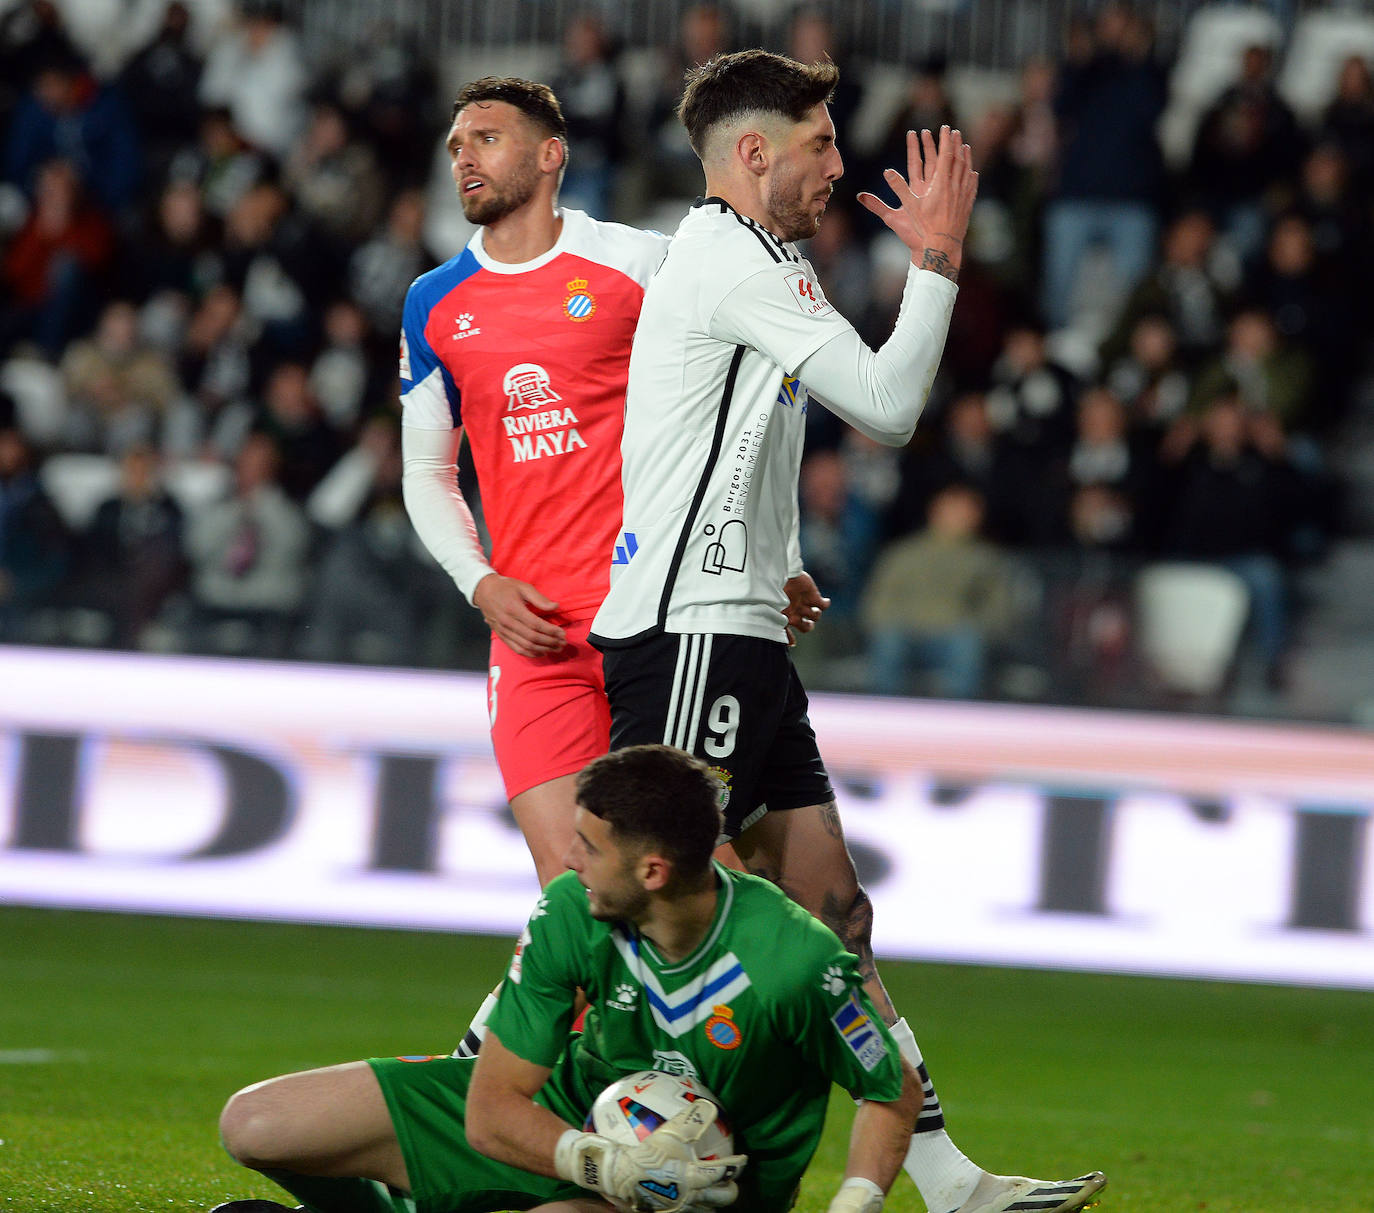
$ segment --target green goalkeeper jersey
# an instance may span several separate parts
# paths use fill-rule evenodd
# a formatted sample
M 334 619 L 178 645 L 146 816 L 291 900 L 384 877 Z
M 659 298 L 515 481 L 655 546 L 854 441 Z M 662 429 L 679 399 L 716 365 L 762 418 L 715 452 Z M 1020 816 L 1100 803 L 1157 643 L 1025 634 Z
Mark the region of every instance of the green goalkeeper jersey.
M 592 919 L 585 890 L 571 871 L 549 883 L 520 939 L 490 1023 L 506 1049 L 553 1072 L 538 1099 L 570 1123 L 581 1124 L 597 1094 L 614 1079 L 636 1070 L 653 1069 L 692 1076 L 719 1096 L 738 1151 L 749 1155 L 736 1208 L 764 1213 L 787 1210 L 821 1136 L 831 1083 L 838 1083 L 855 1097 L 891 1102 L 899 1097 L 902 1082 L 898 1050 L 861 987 L 856 961 L 831 931 L 766 881 L 717 866 L 720 893 L 711 929 L 690 957 L 670 964 L 631 926 Z M 574 994 L 583 989 L 590 1004 L 582 1033 L 569 1035 Z

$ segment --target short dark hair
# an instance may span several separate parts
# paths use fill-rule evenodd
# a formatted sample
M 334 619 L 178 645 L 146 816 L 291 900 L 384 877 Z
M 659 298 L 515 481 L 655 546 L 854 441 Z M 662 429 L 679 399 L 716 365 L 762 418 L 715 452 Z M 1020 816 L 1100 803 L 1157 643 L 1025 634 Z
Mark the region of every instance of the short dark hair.
M 457 94 L 450 116 L 450 123 L 457 119 L 459 112 L 471 104 L 484 101 L 502 101 L 518 109 L 549 137 L 558 137 L 566 147 L 568 135 L 567 124 L 560 105 L 553 91 L 544 84 L 516 77 L 495 77 L 489 76 L 467 83 Z
M 717 124 L 748 112 L 759 111 L 784 115 L 793 122 L 800 122 L 816 105 L 831 100 L 840 74 L 832 61 L 806 65 L 783 55 L 757 49 L 718 55 L 687 71 L 685 92 L 678 106 L 678 116 L 685 126 L 693 149 L 702 156 L 709 133 Z
M 576 803 L 611 827 L 613 836 L 657 850 L 673 864 L 676 873 L 684 882 L 694 882 L 708 870 L 722 827 L 722 783 L 705 763 L 679 749 L 659 744 L 626 747 L 593 760 L 576 776 Z

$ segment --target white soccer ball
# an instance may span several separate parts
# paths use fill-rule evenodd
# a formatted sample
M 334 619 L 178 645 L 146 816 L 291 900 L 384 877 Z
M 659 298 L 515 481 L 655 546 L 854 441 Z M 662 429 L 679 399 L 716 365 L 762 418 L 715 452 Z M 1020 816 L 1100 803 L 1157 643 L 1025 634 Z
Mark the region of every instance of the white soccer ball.
M 598 1133 L 618 1143 L 630 1145 L 645 1139 L 656 1129 L 699 1098 L 721 1107 L 719 1099 L 697 1081 L 688 1077 L 650 1070 L 644 1070 L 622 1077 L 605 1088 L 595 1100 L 583 1126 L 586 1131 Z M 734 1153 L 732 1133 L 722 1110 L 694 1144 L 695 1155 L 702 1160 L 709 1160 Z M 619 1208 L 621 1202 L 611 1201 Z

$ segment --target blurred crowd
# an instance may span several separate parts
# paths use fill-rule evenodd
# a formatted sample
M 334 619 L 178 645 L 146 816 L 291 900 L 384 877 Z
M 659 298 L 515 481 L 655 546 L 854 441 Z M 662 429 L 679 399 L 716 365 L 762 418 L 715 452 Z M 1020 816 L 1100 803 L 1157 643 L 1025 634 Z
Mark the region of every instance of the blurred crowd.
M 880 447 L 812 407 L 802 482 L 802 553 L 833 608 L 797 652 L 816 687 L 1117 705 L 1156 702 L 1134 635 L 1136 575 L 1149 564 L 1181 560 L 1226 569 L 1247 599 L 1239 661 L 1280 712 L 1294 643 L 1294 580 L 1351 527 L 1332 454 L 1369 383 L 1374 214 L 1374 76 L 1359 54 L 1343 60 L 1321 112 L 1299 118 L 1276 87 L 1277 49 L 1260 41 L 1239 50 L 1231 84 L 1199 111 L 1186 155 L 1167 160 L 1157 132 L 1170 99 L 1170 67 L 1140 12 L 1108 0 L 1069 25 L 1061 50 L 971 107 L 938 59 L 909 64 L 890 113 L 879 113 L 821 6 L 780 10 L 770 25 L 748 27 L 724 4 L 690 4 L 646 94 L 629 86 L 614 28 L 596 9 L 570 22 L 550 81 L 568 114 L 572 152 L 564 201 L 629 223 L 697 193 L 701 173 L 673 115 L 684 67 L 750 38 L 809 61 L 829 54 L 843 69 L 833 110 L 848 171 L 809 253 L 830 298 L 876 346 L 890 331 L 905 272 L 903 252 L 852 198 L 905 160 L 904 131 L 958 124 L 973 145 L 981 185 L 943 369 L 914 442 L 902 451 Z M 140 43 L 102 54 L 79 41 L 51 0 L 21 0 L 0 22 L 0 641 L 481 668 L 485 658 L 482 624 L 416 543 L 401 502 L 394 356 L 402 302 L 408 283 L 459 248 L 435 237 L 434 165 L 450 107 L 429 52 L 382 26 L 367 46 L 307 57 L 278 0 L 240 0 L 212 23 L 172 0 Z

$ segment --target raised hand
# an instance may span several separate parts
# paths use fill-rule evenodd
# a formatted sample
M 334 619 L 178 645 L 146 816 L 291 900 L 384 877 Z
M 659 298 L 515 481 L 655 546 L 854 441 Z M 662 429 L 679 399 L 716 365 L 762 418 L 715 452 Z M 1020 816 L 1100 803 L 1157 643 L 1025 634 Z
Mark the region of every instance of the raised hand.
M 911 251 L 913 264 L 956 281 L 962 258 L 963 242 L 977 191 L 978 173 L 973 169 L 971 150 L 958 131 L 942 126 L 938 143 L 929 130 L 907 132 L 907 178 L 893 168 L 883 174 L 899 205 L 891 207 L 869 192 L 860 193 L 857 200 L 886 224 Z

